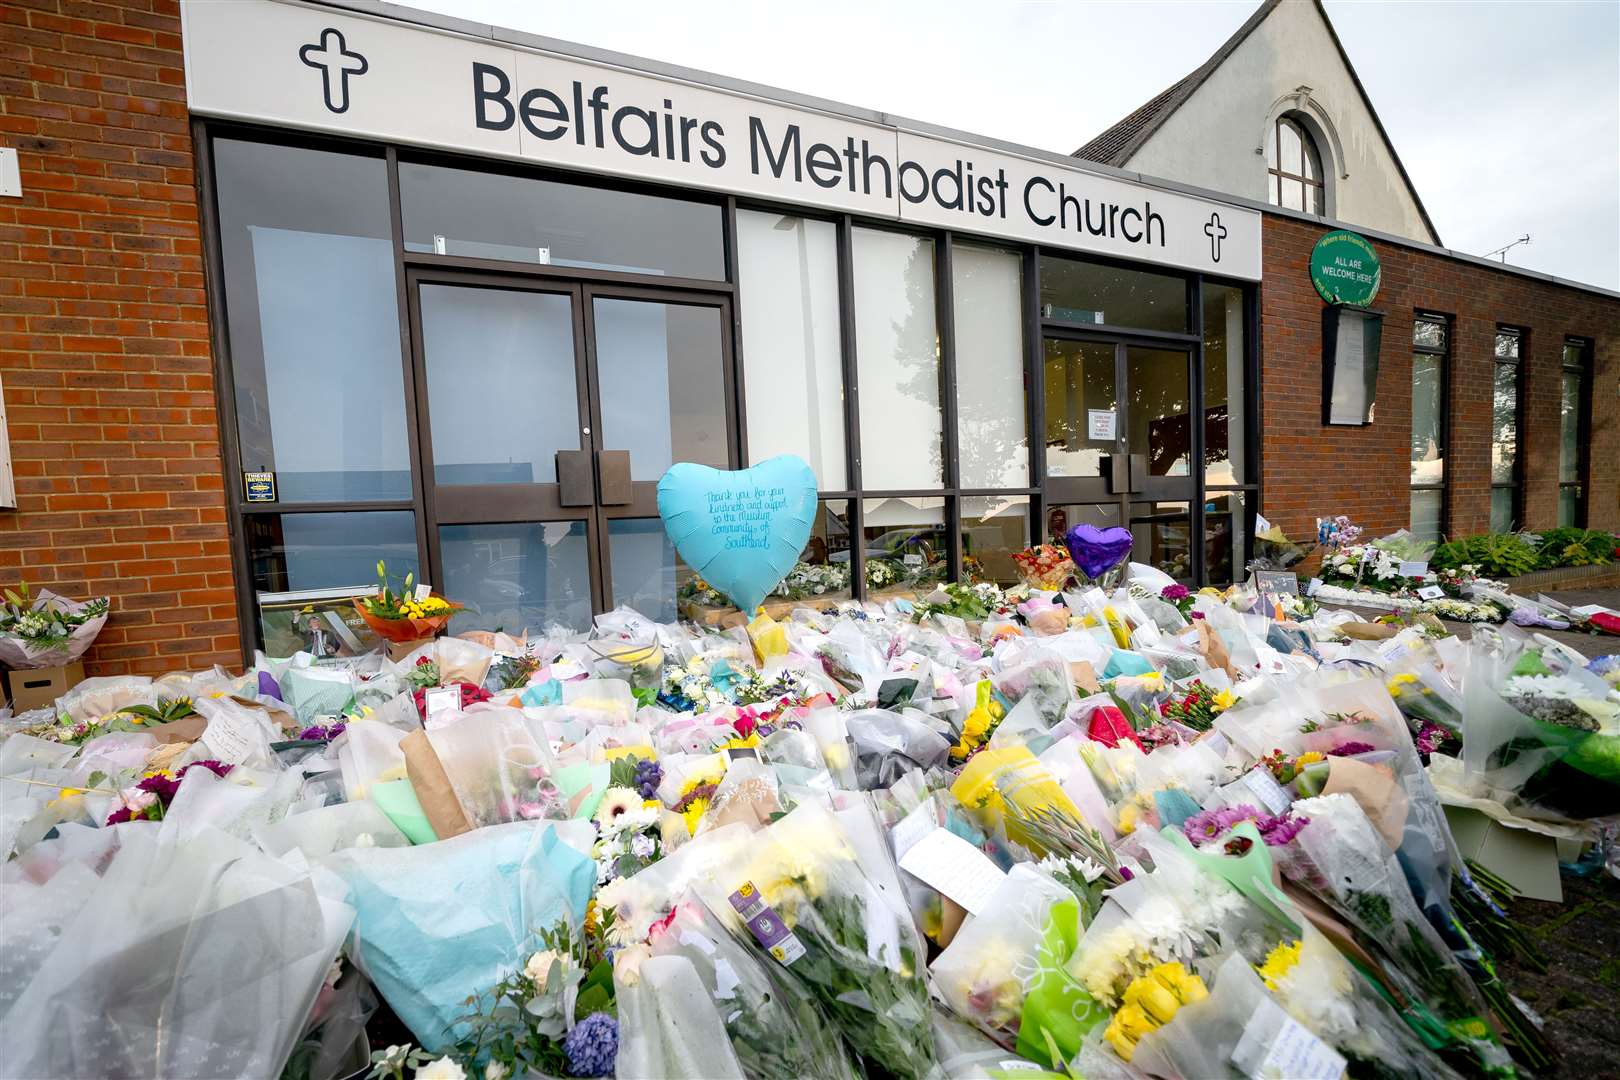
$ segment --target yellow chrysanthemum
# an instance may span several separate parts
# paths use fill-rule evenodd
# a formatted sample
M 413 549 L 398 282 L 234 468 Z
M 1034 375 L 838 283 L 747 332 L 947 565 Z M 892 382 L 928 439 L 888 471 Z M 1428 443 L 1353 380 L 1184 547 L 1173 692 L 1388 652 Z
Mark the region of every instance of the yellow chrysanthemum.
M 1311 764 L 1325 760 L 1326 755 L 1320 752 L 1314 751 L 1308 751 L 1299 755 L 1296 760 L 1296 767 L 1301 768 Z
M 1256 969 L 1269 990 L 1277 990 L 1279 981 L 1299 962 L 1302 945 L 1300 939 L 1292 942 L 1282 942 L 1271 950 L 1264 963 Z

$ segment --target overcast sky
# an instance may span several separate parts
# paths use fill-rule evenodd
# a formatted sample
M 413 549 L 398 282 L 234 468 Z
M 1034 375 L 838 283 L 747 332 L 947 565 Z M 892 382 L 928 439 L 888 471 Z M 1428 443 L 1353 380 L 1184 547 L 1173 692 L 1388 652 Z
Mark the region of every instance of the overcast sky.
M 1254 10 L 1258 1 L 906 0 L 815 0 L 805 3 L 642 0 L 404 0 L 413 6 L 694 67 L 1066 154 L 1202 63 Z M 1590 283 L 1620 289 L 1620 4 L 1617 0 L 1458 2 L 1427 0 L 1328 0 L 1329 15 L 1446 246 L 1480 255 L 1529 232 L 1533 242 L 1508 253 L 1512 263 Z

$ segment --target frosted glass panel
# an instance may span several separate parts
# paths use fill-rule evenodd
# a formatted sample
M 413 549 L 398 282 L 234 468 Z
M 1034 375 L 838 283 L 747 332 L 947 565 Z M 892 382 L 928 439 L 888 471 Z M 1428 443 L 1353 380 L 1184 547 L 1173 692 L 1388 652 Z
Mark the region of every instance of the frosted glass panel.
M 555 483 L 555 454 L 560 449 L 579 449 L 580 439 L 571 301 L 567 295 L 424 284 L 420 296 L 435 480 L 440 484 Z
M 1444 358 L 1431 354 L 1413 354 L 1413 423 L 1411 453 L 1411 484 L 1416 485 L 1440 484 L 1444 478 L 1444 455 L 1442 420 Z
M 602 447 L 630 451 L 632 480 L 656 482 L 675 461 L 688 461 L 724 468 L 730 463 L 722 368 L 721 321 L 719 308 L 612 299 L 594 300 L 598 388 L 602 418 Z
M 1442 493 L 1439 489 L 1412 490 L 1411 497 L 1410 531 L 1419 538 L 1436 541 L 1440 540 L 1441 521 Z
M 796 454 L 810 463 L 822 491 L 847 488 L 836 229 L 833 223 L 771 213 L 738 211 L 737 227 L 749 458 L 754 463 L 785 453 Z
M 853 249 L 856 339 L 859 378 L 862 485 L 866 490 L 936 488 L 943 484 L 942 427 L 932 241 L 910 235 L 856 228 Z
M 1243 293 L 1241 289 L 1206 283 L 1203 288 L 1203 383 L 1205 480 L 1210 485 L 1242 484 L 1247 481 L 1245 458 L 1246 414 Z
M 1015 252 L 956 244 L 951 254 L 956 361 L 959 473 L 961 486 L 969 488 L 1020 487 L 1028 485 L 1029 469 L 1020 256 Z

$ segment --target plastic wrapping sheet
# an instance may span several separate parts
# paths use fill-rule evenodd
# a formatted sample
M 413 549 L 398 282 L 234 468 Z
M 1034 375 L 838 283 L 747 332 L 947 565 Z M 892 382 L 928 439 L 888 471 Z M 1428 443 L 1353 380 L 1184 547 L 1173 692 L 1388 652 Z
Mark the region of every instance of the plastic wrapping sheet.
M 336 744 L 345 798 L 351 802 L 365 799 L 373 785 L 406 778 L 406 762 L 400 743 L 407 733 L 396 727 L 367 719 L 350 722 Z
M 991 896 L 982 911 L 967 921 L 944 951 L 930 965 L 934 990 L 958 1016 L 966 1019 L 1006 1047 L 1015 1045 L 1026 992 L 1038 967 L 1038 956 L 1052 904 L 1073 898 L 1071 893 L 1032 865 L 1023 863 L 1014 866 Z
M 496 707 L 468 713 L 455 723 L 428 732 L 428 738 L 473 829 L 496 823 L 561 815 L 562 794 L 553 780 L 549 747 L 535 737 L 522 710 Z
M 479 829 L 426 847 L 350 848 L 334 853 L 326 863 L 348 883 L 356 915 L 351 955 L 424 1048 L 435 1053 L 458 1039 L 467 998 L 485 992 L 523 963 L 536 944 L 538 931 L 566 921 L 578 929 L 595 880 L 595 865 L 546 824 L 519 822 Z
M 356 678 L 345 669 L 310 665 L 300 666 L 295 662 L 287 668 L 278 680 L 283 700 L 293 712 L 299 727 L 306 727 L 315 723 L 318 717 L 340 715 L 348 711 L 354 704 Z
M 1499 636 L 1480 634 L 1472 641 L 1465 683 L 1462 762 L 1470 784 L 1504 798 L 1510 812 L 1553 820 L 1577 820 L 1620 815 L 1620 708 L 1609 697 L 1610 689 L 1602 679 L 1553 649 L 1541 648 L 1543 674 L 1515 675 L 1536 643 L 1513 631 Z M 1508 701 L 1506 690 L 1520 676 L 1525 684 L 1548 683 L 1546 696 L 1520 696 Z M 1547 708 L 1546 716 L 1574 718 L 1574 723 L 1537 719 L 1523 709 Z
M 283 714 L 260 705 L 231 697 L 196 699 L 194 709 L 208 722 L 200 738 L 187 753 L 186 760 L 193 761 L 211 758 L 225 763 L 263 769 L 280 769 L 280 762 L 270 745 L 285 739 L 285 732 L 272 718 Z
M 377 1008 L 377 998 L 365 977 L 355 969 L 343 972 L 335 985 L 323 986 L 306 1027 L 281 1074 L 282 1080 L 338 1080 L 370 1066 L 365 1037 L 366 1023 Z
M 5 951 L 40 956 L 29 978 L 5 983 L 17 989 L 0 1020 L 8 1075 L 34 1077 L 102 1075 L 162 1077 L 276 1076 L 292 1049 L 355 914 L 342 900 L 342 884 L 323 872 L 295 869 L 217 831 L 207 831 L 183 842 L 122 843 L 82 906 L 54 938 L 5 921 Z
M 409 845 L 409 841 L 375 803 L 362 800 L 318 807 L 289 815 L 279 821 L 257 825 L 253 830 L 254 839 L 268 854 L 279 856 L 296 849 L 313 862 L 339 851 L 351 847 L 397 847 Z
M 155 705 L 155 697 L 149 676 L 125 676 L 93 677 L 84 680 L 71 689 L 58 700 L 56 712 L 76 721 L 85 721 L 117 712 L 132 705 Z
M 615 965 L 614 979 L 620 1036 L 614 1071 L 626 1076 L 661 1077 L 671 1080 L 744 1080 L 746 1075 L 734 1052 L 711 992 L 704 984 L 691 959 L 684 955 L 661 955 L 640 959 L 634 954 L 621 954 Z M 732 997 L 736 986 L 729 986 Z
M 889 787 L 910 770 L 941 765 L 946 761 L 951 745 L 951 740 L 923 721 L 919 712 L 898 713 L 881 709 L 868 709 L 846 714 L 844 720 L 853 751 L 856 786 L 866 790 Z

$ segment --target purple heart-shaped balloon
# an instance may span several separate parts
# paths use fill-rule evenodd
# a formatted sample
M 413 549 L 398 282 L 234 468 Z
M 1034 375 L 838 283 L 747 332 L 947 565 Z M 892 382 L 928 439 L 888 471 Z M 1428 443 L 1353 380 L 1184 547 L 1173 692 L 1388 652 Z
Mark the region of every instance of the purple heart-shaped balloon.
M 1118 526 L 1101 529 L 1083 522 L 1074 526 L 1066 533 L 1065 541 L 1074 565 L 1093 581 L 1120 564 L 1129 555 L 1133 538 L 1129 530 Z

